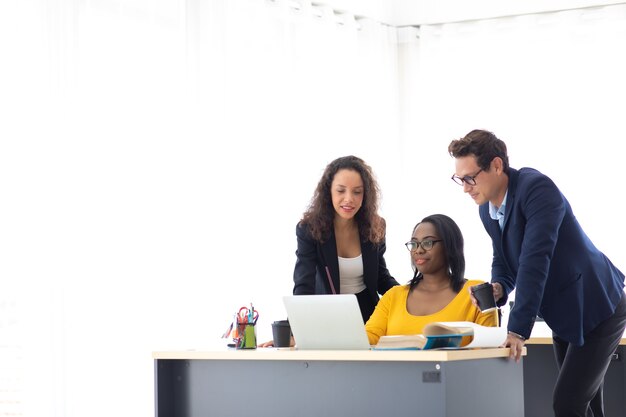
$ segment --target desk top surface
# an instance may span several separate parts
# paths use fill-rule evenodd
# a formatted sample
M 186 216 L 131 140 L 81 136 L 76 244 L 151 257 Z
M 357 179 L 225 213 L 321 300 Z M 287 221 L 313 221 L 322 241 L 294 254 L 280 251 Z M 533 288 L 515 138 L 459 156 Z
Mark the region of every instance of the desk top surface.
M 552 336 L 552 332 L 545 322 L 536 322 L 530 337 L 526 342 L 526 344 L 553 344 Z M 620 345 L 626 345 L 626 332 L 620 342 Z
M 543 336 L 541 337 L 531 336 L 531 338 L 526 341 L 526 344 L 547 344 L 551 345 L 553 342 L 552 336 Z M 620 345 L 626 345 L 626 338 L 622 338 L 620 342 Z
M 509 348 L 470 349 L 448 350 L 428 350 L 424 351 L 412 350 L 372 350 L 368 351 L 352 350 L 296 350 L 288 348 L 260 348 L 248 350 L 238 350 L 234 349 L 163 351 L 156 351 L 152 353 L 153 359 L 224 360 L 279 360 L 283 361 L 296 360 L 323 361 L 434 361 L 438 362 L 494 358 L 507 358 L 509 354 Z

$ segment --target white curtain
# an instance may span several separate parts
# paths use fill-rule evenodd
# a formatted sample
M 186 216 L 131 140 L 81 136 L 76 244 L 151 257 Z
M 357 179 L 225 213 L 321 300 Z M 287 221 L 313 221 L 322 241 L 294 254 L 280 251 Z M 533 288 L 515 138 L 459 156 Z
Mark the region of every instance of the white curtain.
M 508 144 L 511 167 L 534 167 L 552 177 L 570 202 L 578 219 L 596 245 L 609 256 L 622 271 L 626 270 L 626 258 L 621 241 L 626 231 L 626 220 L 619 214 L 623 172 L 622 157 L 618 147 L 626 138 L 626 119 L 622 116 L 626 85 L 626 5 L 604 7 L 421 27 L 418 34 L 405 33 L 400 50 L 400 67 L 404 69 L 403 94 L 406 98 L 402 107 L 404 158 L 406 162 L 405 186 L 420 183 L 420 192 L 404 194 L 405 204 L 420 207 L 420 212 L 446 212 L 459 222 L 466 239 L 467 276 L 489 280 L 491 244 L 479 220 L 475 204 L 450 178 L 454 171 L 454 161 L 446 152 L 449 143 L 476 128 L 491 130 Z M 418 47 L 406 47 L 409 42 Z
M 259 339 L 271 339 L 270 322 L 284 317 L 281 296 L 291 293 L 295 245 L 295 225 L 310 200 L 324 166 L 334 158 L 348 154 L 360 155 L 375 168 L 386 190 L 395 181 L 394 156 L 398 151 L 396 29 L 306 2 L 251 0 L 87 0 L 25 0 L 0 3 L 1 164 L 0 311 L 5 314 L 0 320 L 0 414 L 35 416 L 153 415 L 153 350 L 201 348 L 215 343 L 240 305 L 253 302 L 260 311 Z
M 340 155 L 358 154 L 374 167 L 382 189 L 390 271 L 403 283 L 411 277 L 404 243 L 418 219 L 435 212 L 447 213 L 459 222 L 467 239 L 468 277 L 488 279 L 491 246 L 478 220 L 475 205 L 449 180 L 454 168 L 446 149 L 449 141 L 476 127 L 491 129 L 509 143 L 512 166 L 535 166 L 555 178 L 593 240 L 624 270 L 626 264 L 619 240 L 625 231 L 624 220 L 616 215 L 621 170 L 615 146 L 626 135 L 619 99 L 625 96 L 625 12 L 622 6 L 398 30 L 303 1 L 233 0 L 16 0 L 0 2 L 0 212 L 0 414 L 35 416 L 153 415 L 153 350 L 202 348 L 215 345 L 238 306 L 252 302 L 260 310 L 259 339 L 269 339 L 271 321 L 285 317 L 280 296 L 291 293 L 295 243 L 294 229 L 326 164 Z

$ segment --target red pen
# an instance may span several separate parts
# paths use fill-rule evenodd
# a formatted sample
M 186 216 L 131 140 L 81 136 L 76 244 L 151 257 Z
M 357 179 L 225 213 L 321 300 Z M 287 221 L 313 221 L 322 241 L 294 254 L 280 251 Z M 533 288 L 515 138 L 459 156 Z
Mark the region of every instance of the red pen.
M 336 291 L 330 274 L 328 266 L 325 266 L 325 268 L 327 275 L 328 280 L 330 284 L 332 293 L 335 294 L 336 294 Z

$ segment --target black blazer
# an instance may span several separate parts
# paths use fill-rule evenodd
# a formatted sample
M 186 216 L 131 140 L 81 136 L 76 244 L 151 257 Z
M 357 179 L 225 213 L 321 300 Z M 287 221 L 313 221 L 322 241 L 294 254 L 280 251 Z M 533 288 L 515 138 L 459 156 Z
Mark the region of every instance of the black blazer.
M 542 317 L 556 335 L 575 345 L 584 345 L 584 335 L 613 314 L 623 295 L 624 276 L 601 251 L 597 249 L 585 233 L 576 219 L 568 202 L 553 182 L 546 176 L 531 168 L 511 169 L 507 171 L 509 181 L 503 230 L 499 228 L 498 221 L 490 218 L 488 203 L 479 206 L 480 217 L 493 243 L 492 282 L 501 282 L 507 294 L 516 287 L 515 304 L 510 314 L 508 325 L 509 330 L 528 338 L 537 315 Z
M 322 294 L 333 294 L 327 275 L 331 277 L 336 293 L 340 293 L 339 267 L 335 235 L 333 231 L 328 239 L 323 243 L 314 240 L 310 233 L 308 226 L 299 223 L 296 227 L 297 245 L 296 254 L 297 258 L 294 270 L 294 282 L 293 295 Z M 386 266 L 384 256 L 386 245 L 384 240 L 378 244 L 362 240 L 361 246 L 364 274 L 364 282 L 373 305 L 377 304 L 380 295 L 399 283 L 390 274 Z

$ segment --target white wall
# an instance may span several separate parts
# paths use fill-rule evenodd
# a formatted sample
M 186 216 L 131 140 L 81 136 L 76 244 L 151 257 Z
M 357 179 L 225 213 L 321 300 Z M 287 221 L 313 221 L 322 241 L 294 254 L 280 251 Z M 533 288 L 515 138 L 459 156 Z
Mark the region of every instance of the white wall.
M 11 356 L 1 363 L 0 385 L 16 387 L 17 409 L 28 416 L 105 416 L 118 414 L 143 415 L 152 414 L 152 350 L 200 348 L 215 344 L 237 307 L 252 301 L 261 312 L 259 338 L 270 338 L 270 321 L 284 317 L 280 297 L 291 292 L 295 244 L 294 229 L 326 164 L 340 155 L 358 154 L 373 166 L 383 191 L 382 212 L 388 222 L 388 265 L 401 283 L 411 278 L 405 243 L 416 221 L 433 212 L 445 212 L 457 220 L 466 236 L 469 278 L 488 278 L 491 249 L 473 204 L 450 180 L 454 161 L 445 153 L 449 141 L 476 127 L 489 128 L 509 143 L 512 166 L 534 166 L 555 177 L 590 235 L 623 270 L 626 264 L 619 240 L 626 229 L 623 219 L 614 215 L 621 171 L 614 144 L 626 135 L 615 98 L 624 97 L 624 6 L 588 13 L 422 28 L 419 40 L 411 30 L 400 32 L 368 20 L 357 21 L 326 8 L 293 10 L 280 1 L 62 1 L 27 0 L 0 5 L 0 54 L 7 64 L 0 66 L 0 196 L 0 309 L 9 319 L 0 319 L 0 343 Z
M 15 410 L 28 415 L 84 416 L 151 415 L 153 406 L 153 350 L 200 348 L 216 344 L 239 306 L 253 302 L 260 312 L 259 339 L 271 339 L 270 321 L 286 317 L 280 298 L 292 291 L 296 225 L 326 164 L 340 155 L 357 154 L 374 166 L 383 187 L 389 190 L 398 173 L 391 163 L 397 153 L 397 64 L 395 30 L 372 21 L 357 21 L 345 14 L 341 26 L 331 9 L 294 10 L 279 1 L 134 1 L 52 2 L 34 0 L 0 5 L 0 52 L 11 65 L 0 67 L 1 98 L 1 203 L 0 301 L 11 301 L 5 309 L 17 319 L 2 323 L 0 341 L 10 340 L 9 359 L 1 371 L 0 388 L 9 386 Z M 11 366 L 11 360 L 21 360 L 22 367 Z
M 446 152 L 449 142 L 476 128 L 490 129 L 508 144 L 511 167 L 532 166 L 551 176 L 569 200 L 578 219 L 593 240 L 622 270 L 626 269 L 626 257 L 622 250 L 621 237 L 626 231 L 626 220 L 615 214 L 619 209 L 622 158 L 617 146 L 626 136 L 626 123 L 620 112 L 620 103 L 626 92 L 626 57 L 621 53 L 626 43 L 626 8 L 622 5 L 603 8 L 443 25 L 423 26 L 419 32 L 418 48 L 401 45 L 401 67 L 405 68 L 406 104 L 402 110 L 406 128 L 403 134 L 405 160 L 416 165 L 415 172 L 430 173 L 431 178 L 422 178 L 419 190 L 406 196 L 404 201 L 411 206 L 427 207 L 427 211 L 445 211 L 458 220 L 466 237 L 468 277 L 489 277 L 490 244 L 478 219 L 476 205 L 449 178 L 454 171 L 453 161 Z

